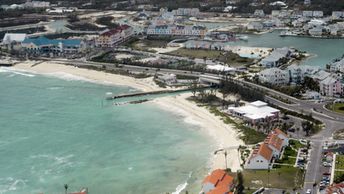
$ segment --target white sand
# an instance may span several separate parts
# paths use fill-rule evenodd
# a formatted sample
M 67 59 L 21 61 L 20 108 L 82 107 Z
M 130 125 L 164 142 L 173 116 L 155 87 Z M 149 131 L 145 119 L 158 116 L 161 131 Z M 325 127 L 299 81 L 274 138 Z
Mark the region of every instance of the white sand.
M 230 125 L 224 124 L 222 120 L 211 113 L 205 108 L 199 107 L 194 103 L 185 99 L 192 94 L 184 94 L 172 97 L 165 97 L 156 99 L 152 102 L 157 104 L 161 107 L 167 110 L 184 116 L 186 122 L 200 126 L 201 129 L 212 137 L 217 144 L 212 146 L 214 150 L 224 148 L 235 146 L 243 145 L 243 142 L 237 138 L 236 130 Z M 58 76 L 62 73 L 80 77 L 100 83 L 105 84 L 124 85 L 145 91 L 162 90 L 164 89 L 158 87 L 152 80 L 152 78 L 140 79 L 97 71 L 85 69 L 49 62 L 44 62 L 32 67 L 38 61 L 28 61 L 26 62 L 20 63 L 15 66 L 16 69 L 24 70 L 51 76 Z M 241 169 L 239 163 L 237 149 L 234 148 L 227 151 L 228 154 L 227 161 L 227 166 L 233 170 Z M 220 153 L 213 158 L 211 166 L 212 169 L 225 168 L 225 161 L 223 153 Z

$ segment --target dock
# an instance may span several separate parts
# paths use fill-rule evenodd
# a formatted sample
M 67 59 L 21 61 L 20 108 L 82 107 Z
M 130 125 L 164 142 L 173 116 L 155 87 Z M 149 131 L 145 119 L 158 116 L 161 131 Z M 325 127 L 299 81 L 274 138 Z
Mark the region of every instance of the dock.
M 188 87 L 187 89 L 173 90 L 162 90 L 146 92 L 141 92 L 126 94 L 115 95 L 109 96 L 106 97 L 107 100 L 112 100 L 116 99 L 132 97 L 136 97 L 148 95 L 168 94 L 170 94 L 189 91 L 191 90 Z M 198 88 L 201 89 L 205 89 L 209 87 L 201 87 L 203 88 Z

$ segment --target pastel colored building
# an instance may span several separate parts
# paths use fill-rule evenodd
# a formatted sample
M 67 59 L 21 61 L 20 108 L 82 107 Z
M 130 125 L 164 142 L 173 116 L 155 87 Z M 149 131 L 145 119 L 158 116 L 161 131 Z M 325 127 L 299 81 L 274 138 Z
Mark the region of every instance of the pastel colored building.
M 106 30 L 100 33 L 99 37 L 97 37 L 95 41 L 95 45 L 98 47 L 113 47 L 117 45 L 117 44 L 126 40 L 130 38 L 133 34 L 133 28 L 127 25 L 121 25 L 117 27 L 117 28 L 109 30 Z
M 329 96 L 333 97 L 334 96 L 338 96 L 343 95 L 343 87 L 342 76 L 340 75 L 332 74 L 332 75 L 319 82 L 320 90 L 320 94 L 325 96 Z
M 290 79 L 289 73 L 287 71 L 279 69 L 280 68 L 270 68 L 264 70 L 259 73 L 259 77 L 258 78 L 260 82 L 275 85 L 285 85 L 289 83 Z

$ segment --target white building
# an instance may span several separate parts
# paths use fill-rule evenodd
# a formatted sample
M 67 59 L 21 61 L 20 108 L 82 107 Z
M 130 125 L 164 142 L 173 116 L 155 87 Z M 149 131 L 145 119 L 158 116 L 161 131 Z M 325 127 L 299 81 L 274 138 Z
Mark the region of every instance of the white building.
M 344 58 L 340 60 L 331 64 L 330 67 L 330 71 L 333 72 L 339 72 L 344 73 Z
M 313 75 L 320 70 L 318 67 L 311 66 L 305 65 L 299 66 L 301 65 L 299 65 L 294 64 L 287 67 L 287 70 L 289 74 L 290 82 L 298 84 L 303 83 L 305 77 L 309 77 Z
M 313 11 L 313 17 L 323 17 L 324 13 L 323 15 L 323 11 Z
M 260 17 L 264 17 L 265 15 L 264 11 L 260 9 L 257 9 L 256 11 L 255 9 L 254 16 Z
M 247 29 L 250 30 L 255 30 L 259 31 L 263 30 L 264 27 L 262 23 L 260 22 L 251 22 L 247 25 Z
M 272 160 L 273 156 L 273 151 L 267 144 L 263 143 L 260 146 L 259 144 L 259 148 L 254 149 L 250 157 L 247 161 L 245 165 L 245 169 L 271 169 L 270 164 Z
M 23 33 L 6 33 L 2 41 L 2 44 L 6 45 L 14 43 L 20 43 L 24 41 L 27 36 L 27 34 Z
M 171 11 L 175 14 L 173 15 L 182 16 L 193 16 L 195 17 L 199 15 L 200 14 L 200 10 L 197 8 L 179 8 L 176 10 Z
M 250 157 L 247 161 L 244 168 L 247 169 L 270 169 L 273 158 L 279 158 L 284 148 L 289 145 L 289 139 L 287 135 L 279 129 L 277 128 L 272 131 L 269 134 L 264 141 L 264 142 L 254 149 L 253 150 Z
M 313 11 L 303 11 L 302 14 L 303 17 L 313 17 Z
M 315 27 L 311 29 L 308 30 L 308 33 L 312 36 L 322 36 L 323 32 L 323 29 L 325 28 L 318 26 L 320 27 Z
M 278 118 L 279 116 L 280 111 L 267 105 L 267 103 L 260 101 L 255 101 L 244 106 L 238 107 L 229 107 L 228 109 L 228 113 L 236 117 L 242 118 L 244 120 L 252 124 L 257 124 L 260 122 L 273 120 Z
M 291 53 L 290 49 L 286 47 L 282 47 L 284 48 L 277 48 L 272 51 L 269 56 L 266 57 L 260 61 L 260 64 L 265 67 L 268 68 L 275 67 L 279 66 L 282 61 L 282 59 L 289 58 Z
M 331 97 L 344 94 L 343 93 L 343 89 L 342 76 L 340 75 L 332 74 L 332 75 L 323 80 L 324 81 L 319 82 L 320 90 L 320 94 L 326 96 L 331 96 Z
M 278 68 L 271 68 L 263 70 L 259 74 L 259 81 L 263 83 L 266 83 L 274 85 L 285 85 L 289 83 L 290 79 L 288 71 L 282 70 Z
M 342 11 L 333 11 L 332 14 L 332 19 L 339 19 L 344 17 L 344 12 Z

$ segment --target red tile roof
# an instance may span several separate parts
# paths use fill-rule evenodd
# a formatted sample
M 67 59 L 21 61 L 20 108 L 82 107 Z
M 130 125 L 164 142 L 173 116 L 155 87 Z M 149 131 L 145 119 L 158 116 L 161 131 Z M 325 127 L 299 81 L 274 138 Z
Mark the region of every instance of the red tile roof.
M 265 140 L 264 143 L 267 144 L 271 145 L 272 146 L 278 150 L 281 151 L 282 146 L 283 144 L 283 140 L 277 136 L 279 135 L 274 133 L 273 134 L 269 134 Z
M 274 130 L 274 134 L 275 133 L 279 135 L 282 135 L 286 137 L 288 137 L 286 133 L 285 133 L 281 130 L 279 128 L 275 128 Z
M 121 32 L 129 28 L 130 28 L 130 26 L 123 24 L 125 25 L 121 25 L 116 28 L 106 31 L 100 34 L 102 36 L 110 36 Z
M 257 151 L 256 149 L 256 154 L 254 151 L 253 155 L 254 153 L 253 157 L 257 155 L 261 155 L 263 157 L 267 160 L 270 161 L 272 159 L 273 153 L 272 149 L 266 144 L 264 142 L 263 145 L 262 143 Z
M 206 194 L 227 194 L 231 193 L 230 190 L 231 187 L 233 183 L 233 177 L 228 175 L 227 174 L 224 170 L 219 169 L 215 170 L 209 175 L 204 179 L 203 184 L 208 183 L 213 183 L 215 188 Z
M 327 194 L 344 194 L 344 183 L 338 183 L 340 184 L 336 184 L 327 188 L 326 193 Z

